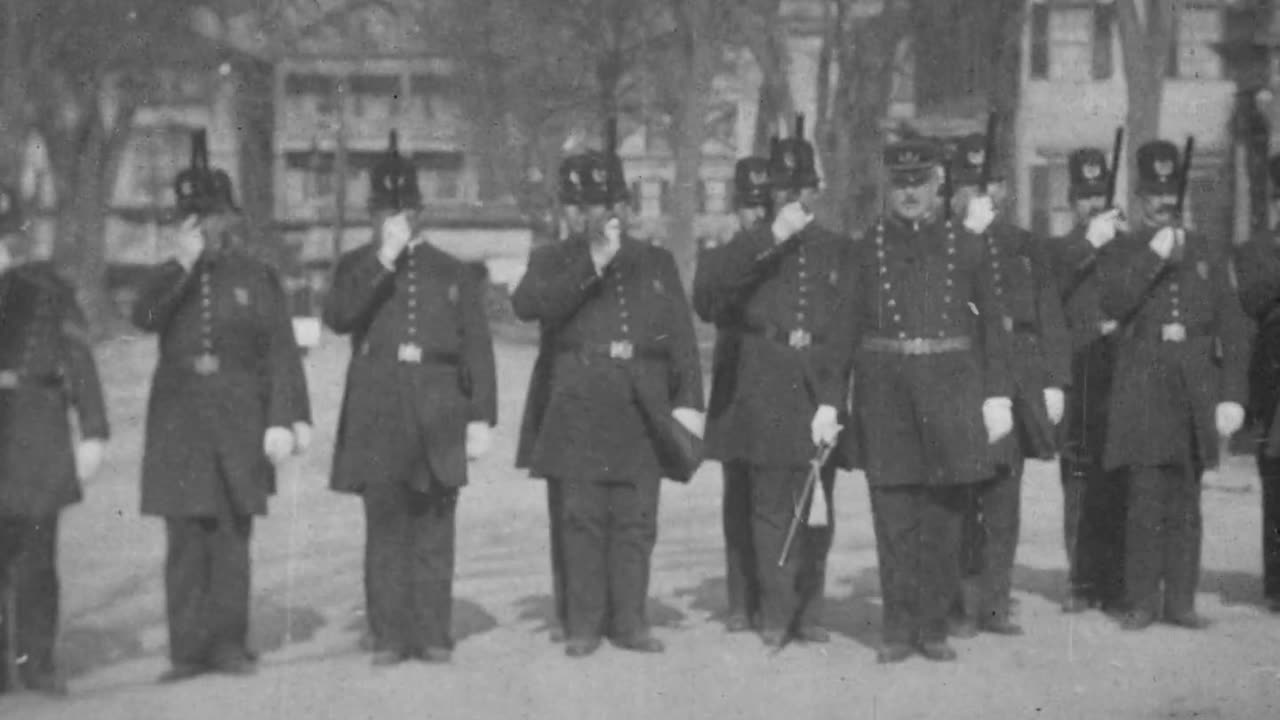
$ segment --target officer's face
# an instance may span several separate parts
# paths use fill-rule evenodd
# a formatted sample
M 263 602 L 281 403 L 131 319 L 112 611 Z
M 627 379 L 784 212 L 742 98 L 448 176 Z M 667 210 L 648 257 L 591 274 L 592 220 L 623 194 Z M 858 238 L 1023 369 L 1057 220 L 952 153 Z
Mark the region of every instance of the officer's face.
M 933 176 L 920 183 L 899 185 L 895 182 L 890 188 L 888 195 L 889 207 L 894 214 L 907 221 L 915 221 L 923 219 L 933 213 L 939 203 L 939 192 L 941 181 L 937 176 Z
M 1106 201 L 1104 197 L 1100 196 L 1076 197 L 1073 202 L 1073 208 L 1077 222 L 1085 222 L 1105 209 Z
M 741 207 L 736 210 L 740 226 L 744 228 L 748 228 L 753 226 L 763 219 L 765 215 L 765 209 L 762 207 Z
M 1168 193 L 1166 194 L 1142 194 L 1139 198 L 1143 222 L 1149 226 L 1163 226 L 1171 224 L 1178 220 L 1175 209 L 1177 200 L 1176 195 Z
M 564 217 L 567 228 L 570 235 L 576 235 L 585 232 L 587 227 L 587 215 L 584 208 L 574 205 L 566 205 L 564 208 Z

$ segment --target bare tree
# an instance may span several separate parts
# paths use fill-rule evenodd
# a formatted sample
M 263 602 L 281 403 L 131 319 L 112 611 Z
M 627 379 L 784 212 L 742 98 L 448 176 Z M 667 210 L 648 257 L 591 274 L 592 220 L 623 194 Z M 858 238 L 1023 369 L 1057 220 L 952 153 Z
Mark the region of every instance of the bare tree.
M 789 49 L 787 45 L 787 27 L 782 16 L 782 0 L 744 0 L 736 9 L 736 20 L 741 32 L 740 39 L 749 51 L 761 74 L 761 80 L 753 139 L 752 154 L 765 155 L 768 151 L 768 141 L 774 130 L 774 125 L 778 118 L 791 116 L 796 110 L 789 79 Z M 824 85 L 824 79 L 819 77 L 819 86 Z
M 1136 148 L 1141 144 L 1157 138 L 1160 131 L 1160 118 L 1164 92 L 1164 84 L 1178 16 L 1184 4 L 1184 0 L 1116 0 L 1128 102 L 1126 118 L 1128 178 L 1136 177 Z

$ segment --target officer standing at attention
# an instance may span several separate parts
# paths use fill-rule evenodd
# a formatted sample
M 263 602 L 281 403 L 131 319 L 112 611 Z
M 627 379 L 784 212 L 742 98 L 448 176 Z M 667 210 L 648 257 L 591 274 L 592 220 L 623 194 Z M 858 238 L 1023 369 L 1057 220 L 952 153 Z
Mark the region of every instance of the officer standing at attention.
M 1103 313 L 1121 322 L 1104 457 L 1106 470 L 1125 470 L 1129 484 L 1124 583 L 1128 608 L 1121 625 L 1130 630 L 1144 629 L 1157 619 L 1191 629 L 1206 627 L 1207 621 L 1195 612 L 1194 601 L 1200 566 L 1201 530 L 1200 492 L 1203 469 L 1218 465 L 1219 438 L 1227 438 L 1242 426 L 1246 399 L 1249 326 L 1229 279 L 1228 253 L 1203 235 L 1185 230 L 1177 190 L 1186 168 L 1174 144 L 1153 140 L 1137 149 L 1139 210 L 1134 231 L 1123 239 L 1114 259 L 1100 266 Z
M 274 271 L 223 238 L 225 204 L 208 163 L 203 130 L 196 133 L 192 167 L 179 174 L 174 184 L 178 211 L 183 218 L 176 237 L 176 257 L 152 269 L 133 309 L 134 325 L 159 337 L 159 357 L 149 398 L 142 476 L 142 512 L 165 518 L 167 538 L 165 579 L 172 668 L 160 678 L 164 683 L 212 671 L 234 674 L 253 673 L 256 658 L 247 645 L 250 592 L 250 540 L 254 516 L 267 514 L 267 499 L 275 490 L 275 468 L 296 451 L 295 437 L 310 435 L 303 370 L 283 290 Z
M 60 511 L 82 499 L 81 481 L 90 479 L 100 466 L 110 430 L 88 329 L 72 288 L 60 277 L 50 263 L 32 259 L 33 242 L 26 230 L 19 196 L 10 187 L 0 186 L 0 591 L 5 599 L 0 614 L 15 610 L 15 616 L 0 619 L 0 646 L 5 657 L 20 659 L 20 679 L 27 688 L 53 695 L 64 695 L 67 687 L 54 659 L 60 602 L 56 547 Z M 69 409 L 75 409 L 79 430 L 77 438 L 67 418 Z M 16 639 L 16 647 L 3 647 L 8 635 Z
M 655 445 L 655 428 L 673 418 L 695 435 L 702 435 L 702 383 L 691 313 L 674 260 L 667 250 L 626 237 L 617 207 L 628 195 L 617 156 L 591 153 L 580 169 L 581 198 L 586 205 L 611 208 L 611 212 L 592 214 L 587 233 L 532 251 L 527 271 L 511 299 L 518 318 L 542 324 L 544 347 L 554 352 L 546 405 L 535 426 L 522 429 L 530 435 L 529 469 L 533 475 L 551 478 L 563 491 L 562 519 L 568 596 L 567 656 L 584 657 L 596 651 L 606 631 L 616 647 L 643 652 L 661 652 L 665 646 L 651 633 L 645 613 L 651 555 L 656 539 L 659 486 L 664 464 Z
M 1112 382 L 1118 322 L 1102 313 L 1098 268 L 1121 243 L 1115 241 L 1123 223 L 1117 210 L 1106 208 L 1111 173 L 1103 150 L 1082 147 L 1069 155 L 1070 198 L 1075 216 L 1075 227 L 1065 236 L 1049 244 L 1072 343 L 1071 378 L 1061 447 L 1060 466 L 1064 497 L 1064 539 L 1069 565 L 1069 591 L 1061 609 L 1070 614 L 1096 607 L 1109 611 L 1121 609 L 1123 599 L 1124 524 L 1127 489 L 1124 472 L 1105 472 L 1102 463 Z
M 831 440 L 842 430 L 835 420 L 852 369 L 856 384 L 851 432 L 860 433 L 862 459 L 870 488 L 883 596 L 883 643 L 877 655 L 882 664 L 903 661 L 917 650 L 930 660 L 953 661 L 957 654 L 947 642 L 947 617 L 959 590 L 959 557 L 965 505 L 971 486 L 995 475 L 992 445 L 1008 435 L 1013 426 L 1008 340 L 984 242 L 943 217 L 941 152 L 935 142 L 911 139 L 887 146 L 883 159 L 889 175 L 888 214 L 876 222 L 852 253 L 842 281 L 831 337 L 818 370 L 821 405 L 813 420 L 815 436 Z
M 1051 262 L 1042 241 L 1000 216 L 1008 191 L 1001 176 L 986 166 L 995 160 L 986 156 L 986 138 L 978 133 L 961 138 L 953 167 L 954 205 L 965 212 L 964 228 L 982 239 L 986 252 L 993 292 L 1003 326 L 1011 342 L 1010 369 L 1014 385 L 1014 432 L 995 446 L 997 471 L 994 477 L 972 486 L 961 553 L 962 579 L 958 616 L 952 626 L 952 635 L 970 638 L 980 631 L 1003 635 L 1021 635 L 1023 629 L 1011 619 L 1012 575 L 1019 535 L 1022 474 L 1026 457 L 1051 461 L 1056 453 L 1056 426 L 1062 421 L 1065 403 L 1064 389 L 1070 380 L 1070 342 Z
M 433 247 L 414 226 L 414 216 L 422 204 L 414 166 L 398 154 L 393 133 L 389 154 L 370 174 L 370 214 L 375 233 L 373 241 L 340 257 L 323 319 L 334 332 L 350 336 L 352 349 L 337 434 L 331 481 L 333 490 L 362 496 L 366 525 L 365 592 L 376 666 L 390 666 L 414 658 L 432 662 L 449 662 L 454 645 L 451 635 L 457 500 L 467 480 L 467 463 L 487 453 L 497 415 L 493 344 L 476 275 L 466 264 Z
M 718 367 L 717 383 L 732 377 L 731 393 L 721 385 L 713 426 L 714 456 L 726 465 L 726 493 L 736 492 L 730 485 L 746 486 L 751 522 L 751 546 L 759 592 L 761 638 L 767 647 L 780 648 L 791 637 L 810 642 L 826 642 L 829 636 L 820 619 L 825 559 L 831 543 L 829 510 L 826 529 L 801 533 L 798 545 L 781 568 L 777 564 L 819 440 L 809 425 L 818 406 L 814 358 L 831 331 L 839 274 L 851 241 L 815 224 L 810 210 L 817 196 L 820 181 L 815 168 L 813 148 L 800 131 L 793 138 L 773 140 L 768 170 L 777 217 L 745 229 L 727 245 L 707 253 L 699 264 L 694 284 L 698 308 L 704 320 L 734 327 L 741 340 L 734 368 Z M 832 489 L 829 475 L 822 488 L 829 509 Z M 730 630 L 742 626 L 742 618 L 730 616 Z

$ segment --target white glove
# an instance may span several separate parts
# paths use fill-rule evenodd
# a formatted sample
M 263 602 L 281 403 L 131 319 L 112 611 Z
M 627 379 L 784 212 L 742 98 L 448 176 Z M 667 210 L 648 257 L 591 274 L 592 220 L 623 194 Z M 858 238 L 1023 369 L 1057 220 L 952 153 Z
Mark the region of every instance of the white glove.
M 700 438 L 704 437 L 705 429 L 705 414 L 691 408 L 683 407 L 677 407 L 672 410 L 672 416 L 684 427 L 691 433 Z
M 781 243 L 789 239 L 802 230 L 812 221 L 814 216 L 810 213 L 798 202 L 791 202 L 781 208 L 776 215 L 772 225 L 772 231 L 776 242 Z
M 298 454 L 304 453 L 310 446 L 312 438 L 312 428 L 308 423 L 302 422 L 295 422 L 292 427 L 294 442 L 294 452 Z
M 86 481 L 96 475 L 101 465 L 105 452 L 105 441 L 97 438 L 89 438 L 81 441 L 75 449 L 75 462 L 77 477 L 82 481 Z
M 1048 387 L 1043 390 L 1045 404 L 1048 416 L 1051 422 L 1055 425 L 1059 424 L 1063 419 L 1065 411 L 1065 396 L 1062 389 L 1055 387 Z
M 1180 242 L 1182 231 L 1171 227 L 1166 227 L 1156 232 L 1149 244 L 1150 248 L 1162 259 L 1167 260 L 1171 256 L 1174 246 Z
M 413 234 L 408 215 L 404 212 L 385 218 L 382 224 L 380 236 L 380 245 L 377 256 L 384 266 L 391 268 L 412 239 Z
M 268 458 L 273 464 L 278 465 L 285 461 L 293 451 L 294 445 L 294 438 L 289 429 L 284 427 L 274 426 L 267 429 L 264 434 L 263 446 L 264 452 Z
M 1091 219 L 1086 230 L 1086 239 L 1095 248 L 1099 248 L 1113 240 L 1117 232 L 1117 222 L 1119 215 L 1119 211 L 1114 209 L 1099 214 Z
M 1010 434 L 1013 428 L 1012 405 L 1011 399 L 1007 397 L 990 397 L 985 399 L 982 408 L 983 421 L 987 431 L 989 443 L 995 444 Z
M 482 420 L 468 423 L 466 430 L 466 453 L 468 460 L 478 460 L 490 451 L 492 444 L 492 431 L 490 425 Z
M 197 217 L 192 216 L 184 220 L 177 232 L 175 240 L 176 249 L 175 258 L 186 271 L 190 272 L 192 268 L 205 248 L 205 238 Z
M 968 203 L 964 225 L 966 229 L 975 234 L 980 234 L 985 232 L 995 219 L 995 212 L 994 203 L 991 197 L 986 195 L 972 197 Z
M 811 422 L 811 439 L 815 446 L 830 445 L 834 444 L 842 428 L 838 421 L 837 409 L 829 405 L 822 405 L 816 411 Z
M 1225 438 L 1231 436 L 1239 430 L 1243 425 L 1245 413 L 1244 408 L 1237 402 L 1222 402 L 1217 405 L 1215 411 L 1215 423 L 1218 434 Z

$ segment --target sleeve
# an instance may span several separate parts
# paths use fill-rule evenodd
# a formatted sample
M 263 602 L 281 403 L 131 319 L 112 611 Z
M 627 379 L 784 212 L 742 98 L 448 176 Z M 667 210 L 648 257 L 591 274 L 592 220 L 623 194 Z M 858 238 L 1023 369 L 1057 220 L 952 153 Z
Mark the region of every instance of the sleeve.
M 334 275 L 333 285 L 323 307 L 323 321 L 337 334 L 346 334 L 356 332 L 392 293 L 394 273 L 386 268 L 378 258 L 373 244 L 349 252 L 340 259 Z
M 984 369 L 983 376 L 985 397 L 1012 397 L 1014 391 L 1010 360 L 1011 345 L 1009 334 L 1003 326 L 1000 300 L 995 294 L 991 263 L 979 256 L 973 267 L 971 278 L 973 298 L 977 313 L 976 322 L 979 327 Z M 975 242 L 970 246 L 979 246 Z
M 81 437 L 105 440 L 109 438 L 110 432 L 103 391 L 92 347 L 92 343 L 86 319 L 72 292 L 68 288 L 65 295 L 63 316 L 61 322 L 61 334 L 64 344 L 67 364 L 66 369 L 71 402 L 76 411 Z
M 1036 250 L 1032 257 L 1033 266 L 1039 279 L 1037 286 L 1037 312 L 1041 357 L 1046 373 L 1046 382 L 1048 387 L 1066 388 L 1071 382 L 1071 336 L 1067 326 L 1061 293 L 1054 275 L 1048 253 L 1042 250 Z M 1043 247 L 1040 243 L 1033 243 L 1032 248 Z
M 1280 256 L 1273 252 L 1266 252 L 1270 238 L 1259 238 L 1253 240 L 1238 250 L 1235 267 L 1239 286 L 1239 300 L 1245 313 L 1259 323 L 1263 323 L 1270 314 L 1280 306 Z
M 1216 279 L 1213 285 L 1215 296 L 1215 324 L 1222 353 L 1222 364 L 1220 401 L 1232 401 L 1247 407 L 1249 398 L 1248 371 L 1254 328 L 1233 288 L 1230 276 L 1231 272 L 1227 254 L 1215 266 Z
M 784 257 L 795 250 L 803 240 L 804 231 L 780 244 L 774 242 L 770 228 L 763 226 L 749 231 L 742 231 L 726 245 L 708 251 L 699 265 L 694 282 L 694 305 L 703 321 L 721 324 L 739 314 L 758 286 L 775 273 Z
M 267 366 L 269 377 L 268 425 L 274 427 L 290 427 L 296 422 L 311 423 L 311 412 L 307 384 L 300 351 L 296 343 L 285 294 L 275 273 L 268 269 L 264 271 L 266 288 L 263 312 L 268 331 Z
M 1158 281 L 1169 264 L 1138 239 L 1128 240 L 1129 246 L 1116 249 L 1110 256 L 1100 261 L 1097 270 L 1101 289 L 1100 306 L 1104 314 L 1124 322 L 1137 313 L 1150 295 L 1150 290 Z
M 482 291 L 476 276 L 469 268 L 464 268 L 460 275 L 459 310 L 461 314 L 462 336 L 462 352 L 470 401 L 469 420 L 473 422 L 485 422 L 492 426 L 497 424 L 498 417 L 497 400 L 497 382 L 493 342 L 484 303 Z
M 815 358 L 818 404 L 843 407 L 848 391 L 848 384 L 852 368 L 854 352 L 861 338 L 863 313 L 859 305 L 861 297 L 861 243 L 850 247 L 844 258 L 845 269 L 840 274 L 840 284 L 838 288 L 829 337 L 826 343 L 819 345 Z
M 176 310 L 194 286 L 193 279 L 197 273 L 187 271 L 175 259 L 156 266 L 150 270 L 132 310 L 132 321 L 135 326 L 146 332 L 160 332 L 165 328 Z
M 565 243 L 538 248 L 531 253 L 527 270 L 512 296 L 513 309 L 517 317 L 525 322 L 537 320 L 547 325 L 558 325 L 572 316 L 585 301 L 601 286 L 601 275 L 597 273 L 587 247 L 581 243 L 570 241 Z
M 1089 243 L 1085 236 L 1085 228 L 1081 226 L 1074 229 L 1067 235 L 1053 242 L 1054 251 L 1050 255 L 1050 265 L 1062 302 L 1067 303 L 1085 280 L 1095 271 L 1098 258 L 1098 250 Z
M 671 386 L 671 398 L 673 407 L 686 407 L 702 411 L 705 406 L 703 390 L 703 381 L 698 344 L 693 323 L 693 314 L 672 255 L 663 249 L 657 253 L 661 257 L 659 271 L 663 285 L 671 295 L 669 323 L 672 371 Z

